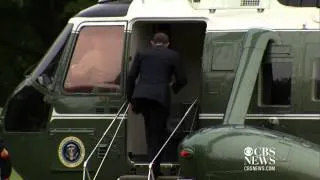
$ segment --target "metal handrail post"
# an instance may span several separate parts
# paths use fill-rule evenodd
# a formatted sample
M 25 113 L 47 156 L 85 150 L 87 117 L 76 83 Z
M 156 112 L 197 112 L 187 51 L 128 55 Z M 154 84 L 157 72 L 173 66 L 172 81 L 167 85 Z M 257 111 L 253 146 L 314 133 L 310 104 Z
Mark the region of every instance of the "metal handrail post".
M 111 122 L 107 129 L 105 131 L 100 139 L 90 154 L 85 162 L 84 161 L 83 168 L 84 166 L 83 170 L 85 171 L 87 169 L 87 165 L 90 159 L 97 148 L 105 136 L 106 135 L 113 124 L 117 119 L 119 117 L 120 113 L 127 103 L 129 101 L 125 101 L 120 108 L 115 117 Z M 83 180 L 85 180 L 85 172 L 83 172 Z M 90 176 L 88 176 L 90 179 L 91 180 Z
M 85 174 L 86 176 L 86 165 L 83 165 L 83 178 L 81 179 L 85 180 L 86 178 Z
M 152 168 L 152 164 L 149 164 L 148 168 L 149 168 L 148 176 L 148 180 L 150 180 L 150 178 L 153 180 L 155 180 L 154 174 Z
M 86 173 L 87 175 L 89 180 L 91 180 L 91 178 L 87 168 L 86 169 Z
M 198 100 L 198 96 L 190 106 L 185 114 L 176 127 L 170 135 L 166 141 L 156 155 L 152 161 L 150 162 L 149 167 L 149 173 L 153 174 L 152 168 L 152 164 L 153 164 L 155 160 L 159 155 L 170 140 L 171 139 L 173 135 L 177 130 L 178 129 L 185 118 L 189 113 L 192 108 Z M 150 176 L 148 174 L 148 180 L 150 180 Z M 152 180 L 154 180 L 154 177 L 152 177 Z
M 115 133 L 111 141 L 110 142 L 106 152 L 101 162 L 95 175 L 93 179 L 94 180 L 95 180 L 105 160 L 105 159 L 107 156 L 109 152 L 115 138 L 121 126 L 127 112 L 129 108 L 129 105 L 128 105 L 121 119 L 121 121 L 120 121 Z
M 193 128 L 197 114 L 198 110 L 198 106 L 197 105 L 196 110 L 194 114 L 193 119 L 189 132 L 190 132 L 194 129 Z

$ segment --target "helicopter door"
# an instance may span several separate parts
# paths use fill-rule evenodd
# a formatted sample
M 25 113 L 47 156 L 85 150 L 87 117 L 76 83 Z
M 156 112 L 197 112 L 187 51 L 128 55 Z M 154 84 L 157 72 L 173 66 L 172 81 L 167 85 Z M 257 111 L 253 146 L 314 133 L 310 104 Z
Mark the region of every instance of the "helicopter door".
M 55 97 L 49 97 L 53 103 L 53 110 L 50 122 L 50 134 L 52 137 L 54 147 L 57 153 L 54 157 L 51 170 L 65 172 L 66 170 L 75 171 L 81 171 L 84 161 L 92 150 L 106 128 L 112 120 L 125 100 L 124 91 L 124 64 L 126 44 L 126 36 L 125 32 L 127 24 L 126 22 L 86 22 L 79 25 L 74 34 L 74 40 L 69 51 L 65 57 L 65 61 L 61 63 L 59 71 L 59 78 L 55 88 L 59 95 Z M 118 169 L 126 163 L 124 152 L 125 143 L 123 126 L 119 132 L 109 153 L 108 158 L 117 159 L 111 163 L 113 167 L 120 165 Z M 98 164 L 103 157 L 109 142 L 114 133 L 115 129 L 111 129 L 107 135 L 104 142 L 98 148 L 97 152 L 93 157 L 88 169 L 97 169 Z M 109 162 L 107 161 L 103 164 L 107 167 Z

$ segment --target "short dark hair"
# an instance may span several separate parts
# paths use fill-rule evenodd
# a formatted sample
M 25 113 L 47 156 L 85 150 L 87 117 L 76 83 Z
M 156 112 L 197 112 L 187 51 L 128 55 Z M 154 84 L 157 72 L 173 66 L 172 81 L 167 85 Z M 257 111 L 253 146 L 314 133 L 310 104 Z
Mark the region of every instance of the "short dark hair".
M 154 34 L 152 41 L 155 43 L 160 43 L 165 44 L 169 42 L 169 38 L 168 35 L 162 32 L 157 32 L 159 33 Z

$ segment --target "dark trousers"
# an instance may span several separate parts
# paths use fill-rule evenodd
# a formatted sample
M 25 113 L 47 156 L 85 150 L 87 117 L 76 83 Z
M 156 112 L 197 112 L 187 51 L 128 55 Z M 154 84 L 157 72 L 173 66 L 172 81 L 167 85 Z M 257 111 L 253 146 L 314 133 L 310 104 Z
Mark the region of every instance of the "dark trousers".
M 5 159 L 0 159 L 0 180 L 4 180 L 8 178 L 6 177 L 9 177 L 11 173 L 12 169 L 11 164 L 11 160 L 9 159 L 3 160 Z
M 169 114 L 168 109 L 164 107 L 159 103 L 156 101 L 145 99 L 138 99 L 136 100 L 135 101 L 137 107 L 138 107 L 142 114 L 144 118 L 145 123 L 146 139 L 147 145 L 148 159 L 149 163 L 152 161 L 159 151 L 167 139 L 166 125 Z M 164 153 L 160 153 L 157 158 L 154 162 L 153 167 L 153 171 L 155 175 L 155 176 L 159 176 L 160 172 L 160 164 L 163 154 Z M 162 152 L 165 150 L 163 148 Z

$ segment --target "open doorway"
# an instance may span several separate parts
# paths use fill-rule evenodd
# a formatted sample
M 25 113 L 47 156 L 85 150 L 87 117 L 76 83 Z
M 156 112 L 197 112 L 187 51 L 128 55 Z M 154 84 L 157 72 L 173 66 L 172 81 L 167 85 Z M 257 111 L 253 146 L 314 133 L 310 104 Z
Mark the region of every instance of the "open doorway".
M 137 51 L 142 51 L 149 46 L 154 33 L 161 32 L 168 34 L 170 40 L 170 44 L 169 48 L 173 49 L 179 53 L 185 69 L 186 69 L 188 80 L 187 86 L 177 95 L 172 94 L 172 105 L 170 118 L 176 118 L 181 119 L 184 114 L 196 97 L 200 96 L 201 76 L 202 56 L 204 40 L 206 29 L 206 23 L 201 21 L 183 22 L 154 22 L 138 21 L 133 26 L 131 36 L 131 45 L 130 54 L 132 58 Z M 140 115 L 136 115 L 132 113 L 128 113 L 127 136 L 127 150 L 130 160 L 136 163 L 140 163 L 147 162 L 147 150 L 143 117 Z M 175 136 L 165 149 L 164 157 L 163 161 L 168 162 L 177 161 L 177 146 L 184 136 L 178 135 L 180 136 Z M 190 112 L 190 118 L 186 118 L 184 122 L 195 119 L 194 114 L 198 115 L 194 107 L 194 113 Z

